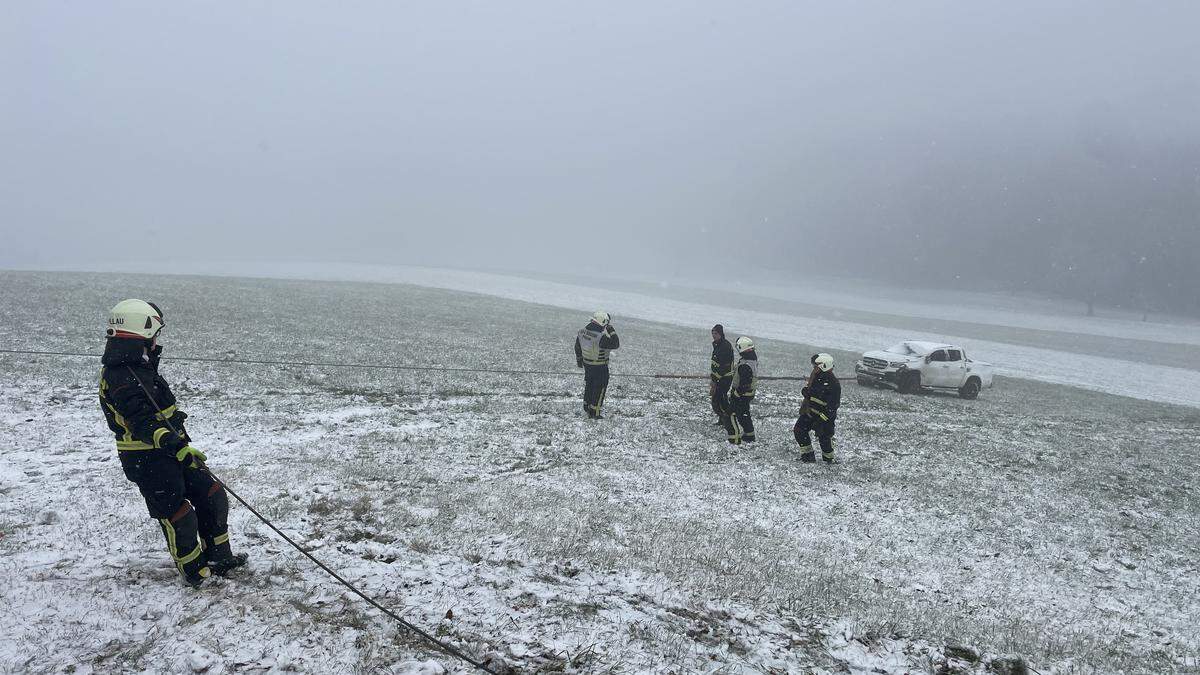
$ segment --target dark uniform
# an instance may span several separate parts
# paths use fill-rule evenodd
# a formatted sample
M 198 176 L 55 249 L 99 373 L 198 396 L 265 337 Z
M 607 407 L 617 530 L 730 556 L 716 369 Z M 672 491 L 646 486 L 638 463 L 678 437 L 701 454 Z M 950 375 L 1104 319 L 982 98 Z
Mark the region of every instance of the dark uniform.
M 731 344 L 724 336 L 722 331 L 721 337 L 712 343 L 712 354 L 710 363 L 711 401 L 713 412 L 718 415 L 719 422 L 729 430 L 729 422 L 728 418 L 731 412 L 728 401 L 728 396 L 733 377 L 734 350 Z
M 726 418 L 731 422 L 725 426 L 731 443 L 752 442 L 756 440 L 754 427 L 751 417 L 751 403 L 755 395 L 758 373 L 758 361 L 755 349 L 751 348 L 740 353 L 732 379 L 728 404 L 732 413 Z
M 822 451 L 822 457 L 825 462 L 832 462 L 834 458 L 833 438 L 835 431 L 835 422 L 840 404 L 841 386 L 837 378 L 832 371 L 824 372 L 814 369 L 815 374 L 808 385 L 801 390 L 806 399 L 806 404 L 802 406 L 800 415 L 794 426 L 794 434 L 802 453 L 801 460 L 809 462 L 815 461 L 815 455 L 810 438 L 810 432 L 815 433 Z
M 602 325 L 594 320 L 578 332 L 574 347 L 577 365 L 585 369 L 585 387 L 583 395 L 584 410 L 590 419 L 600 419 L 609 379 L 609 369 L 608 365 L 611 351 L 619 348 L 620 344 L 619 338 L 610 324 Z
M 234 556 L 230 549 L 227 518 L 229 506 L 225 490 L 203 469 L 197 467 L 190 456 L 187 466 L 175 454 L 191 442 L 184 425 L 187 415 L 176 407 L 176 400 L 166 381 L 158 372 L 160 346 L 147 351 L 148 341 L 125 338 L 109 338 L 102 359 L 98 398 L 109 427 L 115 434 L 118 454 L 125 476 L 139 487 L 151 517 L 157 520 L 175 564 L 188 582 L 196 586 L 209 572 L 222 573 L 245 562 L 244 556 Z M 143 386 L 152 394 L 152 403 Z M 178 431 L 172 432 L 166 420 Z

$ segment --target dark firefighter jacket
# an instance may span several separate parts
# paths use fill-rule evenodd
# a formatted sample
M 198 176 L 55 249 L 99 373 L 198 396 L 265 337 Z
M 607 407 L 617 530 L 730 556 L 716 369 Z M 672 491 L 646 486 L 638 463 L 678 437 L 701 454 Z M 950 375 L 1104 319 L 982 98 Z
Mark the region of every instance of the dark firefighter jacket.
M 802 389 L 802 393 L 807 397 L 811 416 L 822 421 L 832 421 L 836 419 L 838 407 L 840 406 L 841 386 L 836 376 L 831 372 L 819 372 L 810 384 Z
M 176 408 L 176 400 L 167 383 L 158 373 L 160 346 L 151 354 L 145 354 L 145 341 L 121 338 L 109 338 L 102 359 L 99 389 L 99 401 L 109 427 L 116 436 L 117 449 L 121 451 L 143 450 L 161 447 L 161 441 L 170 430 L 164 418 L 169 420 L 187 439 L 184 425 L 187 415 Z M 150 392 L 163 414 L 159 414 L 142 388 L 143 384 Z
M 718 384 L 723 380 L 733 378 L 733 370 L 734 354 L 732 344 L 723 337 L 718 340 L 714 341 L 710 365 L 710 378 L 713 383 Z
M 611 326 L 602 326 L 595 321 L 591 321 L 579 334 L 586 332 L 600 335 L 598 342 L 599 352 L 595 360 L 586 358 L 578 336 L 574 344 L 574 349 L 578 365 L 607 365 L 609 358 L 609 352 L 619 348 L 620 344 L 619 337 Z

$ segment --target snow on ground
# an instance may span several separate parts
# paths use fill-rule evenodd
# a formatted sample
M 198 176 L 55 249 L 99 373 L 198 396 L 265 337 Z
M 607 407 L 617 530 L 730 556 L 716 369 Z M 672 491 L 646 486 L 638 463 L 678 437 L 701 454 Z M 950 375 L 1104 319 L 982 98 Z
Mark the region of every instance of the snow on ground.
M 667 299 L 643 294 L 479 272 L 435 268 L 358 265 L 300 265 L 276 264 L 257 267 L 256 276 L 401 283 L 476 293 L 579 310 L 588 313 L 602 307 L 614 315 L 614 322 L 629 317 L 706 329 L 714 323 L 723 323 L 729 332 L 793 342 L 803 342 L 820 348 L 859 352 L 881 348 L 909 338 L 961 344 L 971 357 L 995 364 L 999 374 L 1102 391 L 1153 401 L 1200 407 L 1200 370 L 1142 363 L 1133 358 L 1124 360 L 997 342 L 805 316 L 756 311 Z M 232 272 L 236 267 L 205 265 L 198 268 L 206 272 Z M 796 361 L 791 374 L 806 372 L 805 362 Z M 1174 336 L 1182 337 L 1190 331 L 1183 328 Z M 851 365 L 843 361 L 844 372 Z
M 793 383 L 764 383 L 755 406 L 761 443 L 731 451 L 711 424 L 703 382 L 631 379 L 622 373 L 696 370 L 708 362 L 706 332 L 626 318 L 605 422 L 581 420 L 578 378 L 297 367 L 244 367 L 170 361 L 171 354 L 572 370 L 571 338 L 582 320 L 577 311 L 426 288 L 318 282 L 1 273 L 0 334 L 8 347 L 26 343 L 25 307 L 47 307 L 50 330 L 31 348 L 97 351 L 106 306 L 123 295 L 155 296 L 167 310 L 165 370 L 215 471 L 306 547 L 408 619 L 478 655 L 493 654 L 521 670 L 584 672 L 1000 672 L 1023 658 L 1039 672 L 1166 672 L 1197 668 L 1200 582 L 1194 555 L 1200 544 L 1200 507 L 1192 478 L 1199 468 L 1200 412 L 1031 381 L 1009 380 L 972 402 L 939 395 L 909 397 L 848 384 L 839 429 L 840 465 L 811 467 L 796 462 L 790 428 L 798 398 Z M 335 585 L 238 506 L 232 518 L 235 546 L 254 555 L 250 574 L 193 592 L 179 584 L 135 489 L 122 475 L 95 400 L 95 361 L 4 355 L 0 362 L 0 607 L 0 671 L 71 672 L 465 672 L 460 663 L 424 647 Z M 761 339 L 766 369 L 799 364 L 814 346 Z

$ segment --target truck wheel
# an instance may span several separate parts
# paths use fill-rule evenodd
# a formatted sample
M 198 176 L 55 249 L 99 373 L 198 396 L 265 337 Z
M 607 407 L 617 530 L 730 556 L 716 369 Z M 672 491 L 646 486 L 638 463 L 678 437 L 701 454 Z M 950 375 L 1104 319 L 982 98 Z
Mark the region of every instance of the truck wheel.
M 868 387 L 872 385 L 872 381 L 868 378 L 859 376 L 857 378 L 857 383 L 859 386 Z
M 981 389 L 981 383 L 979 379 L 975 377 L 970 377 L 962 387 L 958 389 L 959 396 L 964 399 L 971 400 L 976 399 Z
M 898 385 L 899 392 L 903 394 L 915 394 L 920 392 L 920 373 L 916 372 L 912 372 L 904 374 L 900 379 Z

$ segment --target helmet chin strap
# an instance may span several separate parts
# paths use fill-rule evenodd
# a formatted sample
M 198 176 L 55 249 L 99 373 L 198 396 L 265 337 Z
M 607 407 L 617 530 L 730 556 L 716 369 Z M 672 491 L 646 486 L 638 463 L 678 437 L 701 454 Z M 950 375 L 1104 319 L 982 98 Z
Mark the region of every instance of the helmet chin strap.
M 158 346 L 157 341 L 157 333 L 154 337 L 143 340 L 143 359 L 149 362 L 152 351 Z

